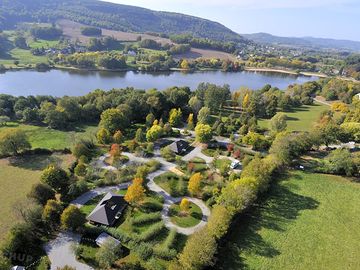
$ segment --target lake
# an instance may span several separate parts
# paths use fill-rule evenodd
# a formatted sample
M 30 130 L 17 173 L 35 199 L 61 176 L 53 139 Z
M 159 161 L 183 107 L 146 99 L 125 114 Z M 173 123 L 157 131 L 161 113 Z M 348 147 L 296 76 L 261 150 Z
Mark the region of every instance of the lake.
M 189 86 L 192 90 L 196 89 L 197 85 L 202 82 L 214 83 L 218 85 L 229 84 L 232 91 L 244 86 L 254 89 L 258 89 L 267 84 L 277 87 L 284 90 L 288 85 L 296 83 L 301 84 L 308 81 L 317 80 L 319 77 L 300 76 L 277 73 L 253 72 L 247 71 L 232 73 L 234 72 L 209 71 L 189 73 L 178 72 L 156 73 L 145 73 L 129 71 L 125 72 L 76 71 L 60 70 L 53 70 L 43 72 L 32 70 L 10 71 L 4 73 L 0 73 L 0 92 L 17 96 L 21 95 L 25 96 L 29 95 L 78 96 L 86 94 L 91 91 L 97 89 L 109 90 L 113 88 L 118 88 L 133 87 L 139 89 L 146 89 L 155 88 L 162 90 L 172 86 Z

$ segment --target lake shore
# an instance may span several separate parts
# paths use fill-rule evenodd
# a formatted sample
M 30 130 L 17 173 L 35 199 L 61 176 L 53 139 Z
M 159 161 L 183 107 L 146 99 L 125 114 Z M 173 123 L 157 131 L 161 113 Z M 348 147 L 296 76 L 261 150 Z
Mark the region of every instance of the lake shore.
M 329 77 L 328 75 L 320 73 L 314 72 L 297 72 L 293 70 L 276 69 L 270 68 L 261 68 L 245 67 L 245 71 L 258 72 L 267 72 L 280 73 L 292 75 L 297 75 L 310 76 L 315 76 L 321 78 L 325 78 Z

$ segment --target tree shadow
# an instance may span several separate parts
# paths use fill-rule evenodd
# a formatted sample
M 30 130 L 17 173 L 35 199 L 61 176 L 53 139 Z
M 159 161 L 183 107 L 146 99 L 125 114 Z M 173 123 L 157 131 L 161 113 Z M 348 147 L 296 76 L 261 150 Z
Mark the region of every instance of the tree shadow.
M 56 164 L 60 167 L 62 163 L 62 159 L 60 157 L 53 155 L 49 155 L 43 154 L 45 155 L 32 155 L 13 157 L 9 158 L 9 162 L 11 166 L 17 167 L 29 170 L 42 170 L 46 168 L 49 164 Z
M 291 191 L 288 184 L 285 186 L 274 183 L 270 189 L 268 194 L 258 199 L 254 206 L 249 209 L 234 221 L 229 233 L 225 240 L 218 259 L 218 265 L 213 269 L 224 269 L 228 270 L 237 269 L 250 269 L 243 254 L 247 254 L 251 253 L 261 257 L 274 258 L 282 253 L 271 243 L 264 239 L 260 233 L 264 229 L 277 231 L 281 233 L 286 231 L 287 224 L 295 220 L 299 216 L 301 211 L 306 210 L 311 210 L 315 209 L 319 206 L 319 202 L 310 197 L 300 195 L 293 192 L 294 188 L 291 185 Z M 297 180 L 301 181 L 301 177 Z

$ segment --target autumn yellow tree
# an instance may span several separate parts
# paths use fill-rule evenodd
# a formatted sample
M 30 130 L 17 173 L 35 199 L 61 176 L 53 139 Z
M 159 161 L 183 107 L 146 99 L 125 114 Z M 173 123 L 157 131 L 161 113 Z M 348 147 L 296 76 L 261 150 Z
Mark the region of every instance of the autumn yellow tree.
M 249 93 L 246 93 L 243 99 L 242 106 L 243 109 L 247 108 L 249 105 L 250 100 Z
M 137 205 L 138 204 L 142 202 L 145 196 L 145 190 L 143 186 L 143 179 L 141 178 L 135 178 L 133 181 L 133 182 L 129 187 L 124 198 L 129 204 Z
M 189 212 L 190 206 L 190 202 L 187 198 L 183 198 L 181 201 L 180 206 L 180 210 L 182 214 L 187 214 Z
M 117 130 L 113 136 L 113 142 L 118 144 L 122 143 L 124 137 L 122 132 L 119 130 Z
M 188 184 L 188 189 L 191 195 L 198 195 L 200 191 L 200 188 L 202 177 L 200 173 L 196 173 L 191 176 L 191 177 Z
M 185 70 L 189 69 L 189 64 L 187 60 L 185 58 L 183 61 L 182 59 L 180 66 L 182 69 L 187 69 Z
M 193 120 L 194 115 L 192 114 L 193 113 L 189 114 L 187 121 L 187 127 L 189 130 L 193 130 L 194 128 L 194 118 Z

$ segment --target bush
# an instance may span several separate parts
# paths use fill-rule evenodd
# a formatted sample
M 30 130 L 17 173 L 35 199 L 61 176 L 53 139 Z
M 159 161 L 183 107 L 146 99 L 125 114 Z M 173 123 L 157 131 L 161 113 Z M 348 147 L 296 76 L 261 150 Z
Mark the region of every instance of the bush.
M 152 239 L 162 232 L 162 231 L 165 227 L 164 221 L 163 223 L 162 221 L 154 224 L 145 231 L 140 235 L 138 237 L 139 240 L 144 241 L 148 241 Z
M 132 218 L 130 221 L 131 224 L 134 225 L 142 225 L 151 222 L 157 221 L 161 219 L 161 213 L 159 212 L 153 212 L 155 213 L 146 214 L 136 217 Z

